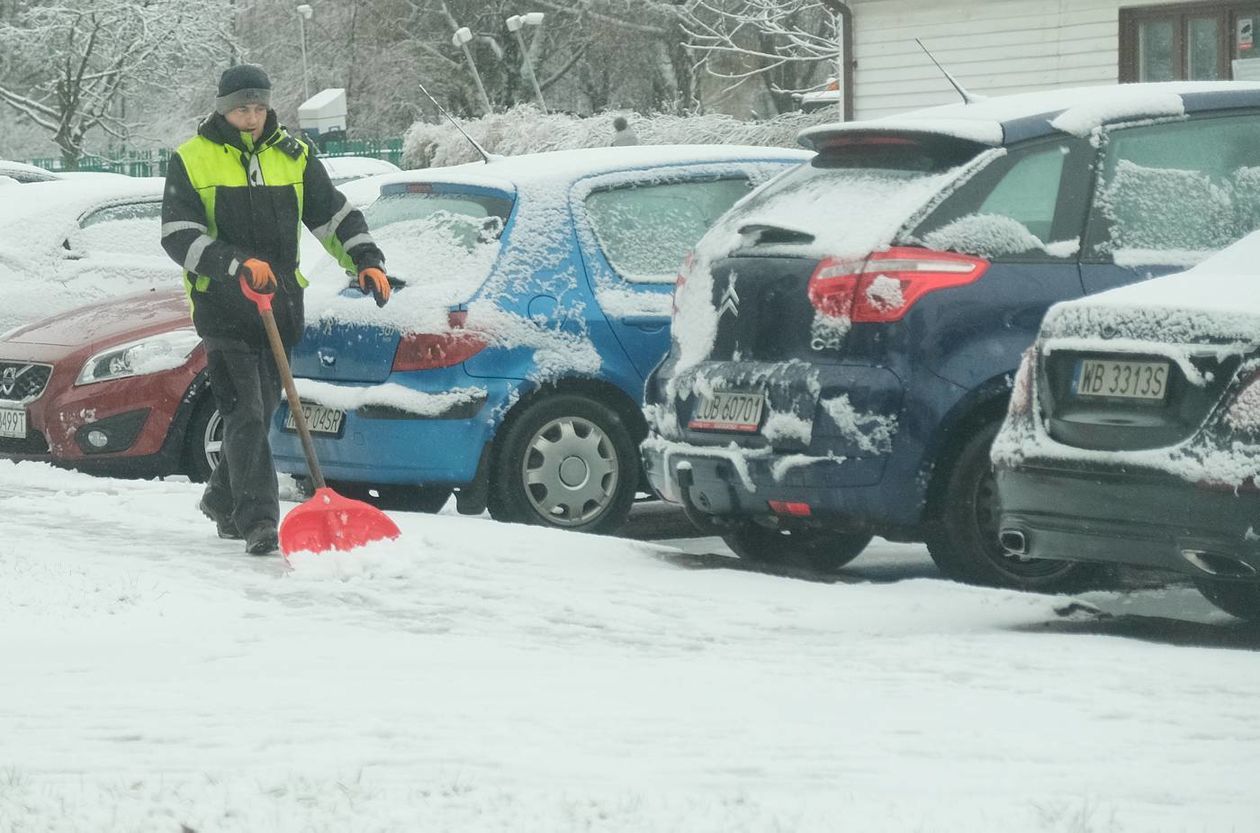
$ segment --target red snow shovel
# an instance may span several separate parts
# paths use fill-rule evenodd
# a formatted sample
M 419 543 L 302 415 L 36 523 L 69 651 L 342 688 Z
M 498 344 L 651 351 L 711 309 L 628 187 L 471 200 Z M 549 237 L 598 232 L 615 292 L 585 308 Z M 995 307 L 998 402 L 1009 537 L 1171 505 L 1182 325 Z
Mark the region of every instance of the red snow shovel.
M 272 295 L 254 291 L 243 276 L 240 281 L 242 292 L 258 306 L 275 362 L 281 376 L 294 421 L 297 427 L 311 478 L 316 487 L 313 497 L 290 511 L 279 526 L 279 544 L 284 556 L 304 550 L 319 553 L 329 550 L 345 551 L 374 541 L 398 538 L 401 532 L 393 521 L 378 509 L 366 503 L 344 497 L 327 486 L 318 463 L 308 427 L 271 307 Z

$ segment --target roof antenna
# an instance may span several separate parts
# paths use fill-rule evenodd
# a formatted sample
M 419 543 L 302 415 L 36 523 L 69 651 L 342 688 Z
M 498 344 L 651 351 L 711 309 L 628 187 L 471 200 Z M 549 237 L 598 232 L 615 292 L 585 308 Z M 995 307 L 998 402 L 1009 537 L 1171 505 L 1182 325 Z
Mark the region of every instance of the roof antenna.
M 964 88 L 937 60 L 917 36 L 915 41 L 933 63 L 942 73 L 958 93 L 966 104 L 971 104 L 982 100 L 986 97 L 973 94 Z
M 487 152 L 484 147 L 469 135 L 458 122 L 428 91 L 418 80 L 416 82 L 423 93 L 437 108 L 442 115 L 446 117 L 482 157 L 484 162 L 489 163 L 493 156 Z

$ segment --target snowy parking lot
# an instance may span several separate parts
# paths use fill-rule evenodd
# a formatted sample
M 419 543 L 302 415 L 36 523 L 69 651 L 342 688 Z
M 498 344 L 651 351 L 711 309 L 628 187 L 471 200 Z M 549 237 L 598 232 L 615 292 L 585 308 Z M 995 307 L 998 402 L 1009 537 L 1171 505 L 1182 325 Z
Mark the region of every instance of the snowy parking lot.
M 1260 683 L 1260 635 L 1215 612 L 1190 587 L 1148 585 L 1073 599 L 967 587 L 939 580 L 922 547 L 879 542 L 834 581 L 726 569 L 715 539 L 652 542 L 585 536 L 456 516 L 394 513 L 404 535 L 350 554 L 251 559 L 237 542 L 219 541 L 194 506 L 200 487 L 183 481 L 111 481 L 34 464 L 0 464 L 0 831 L 382 831 L 386 830 L 691 831 L 1243 831 L 1256 829 L 1260 734 L 1253 712 Z

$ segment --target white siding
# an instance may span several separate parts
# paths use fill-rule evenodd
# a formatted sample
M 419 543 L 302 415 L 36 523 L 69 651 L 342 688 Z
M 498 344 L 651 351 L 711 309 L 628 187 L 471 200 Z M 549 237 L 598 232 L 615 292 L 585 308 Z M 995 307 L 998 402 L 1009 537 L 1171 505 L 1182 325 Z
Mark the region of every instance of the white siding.
M 992 96 L 1066 86 L 1114 83 L 1118 80 L 1119 9 L 1185 2 L 1181 0 L 978 0 L 932 0 L 849 0 L 854 13 L 856 118 L 873 118 L 927 106 L 958 102 L 958 95 L 913 41 L 917 36 L 962 85 L 975 94 Z

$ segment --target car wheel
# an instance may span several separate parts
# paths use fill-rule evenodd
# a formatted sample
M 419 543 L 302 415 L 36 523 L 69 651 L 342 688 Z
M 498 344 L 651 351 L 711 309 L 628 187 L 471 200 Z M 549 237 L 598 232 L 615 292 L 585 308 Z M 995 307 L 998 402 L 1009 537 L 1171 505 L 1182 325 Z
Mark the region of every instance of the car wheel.
M 539 400 L 505 426 L 495 460 L 488 508 L 492 517 L 501 521 L 531 523 L 590 532 L 610 532 L 621 526 L 628 515 L 639 483 L 639 461 L 631 434 L 616 411 L 592 399 L 572 394 L 559 394 Z
M 432 514 L 436 513 L 442 509 L 454 490 L 448 487 L 401 485 L 386 484 L 382 485 L 345 481 L 329 481 L 328 486 L 338 493 L 346 497 L 362 501 L 383 510 L 411 511 Z
M 206 482 L 217 466 L 222 452 L 223 432 L 223 422 L 222 417 L 212 396 L 206 393 L 198 404 L 188 425 L 185 436 L 184 471 L 190 479 L 196 482 Z
M 925 537 L 930 556 L 945 576 L 960 582 L 1041 592 L 1067 592 L 1095 583 L 1104 570 L 1096 565 L 1067 561 L 1031 558 L 1007 553 L 998 542 L 1000 507 L 994 474 L 989 452 L 1000 425 L 991 423 L 973 435 L 964 445 L 947 476 L 941 506 L 936 517 L 929 522 Z
M 844 533 L 820 529 L 775 529 L 747 520 L 722 533 L 722 539 L 742 559 L 758 563 L 794 566 L 825 572 L 835 571 L 849 563 L 862 553 L 872 539 L 872 535 L 860 533 Z
M 1213 605 L 1238 618 L 1253 622 L 1260 621 L 1260 584 L 1243 581 L 1231 581 L 1208 579 L 1196 579 L 1195 582 L 1198 589 Z

